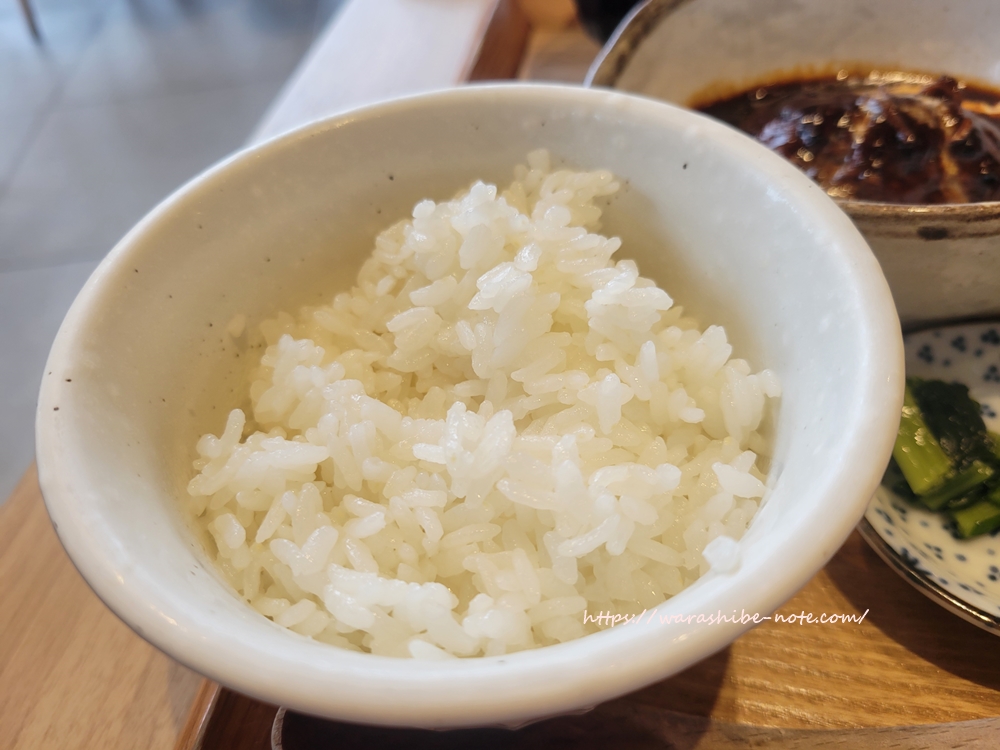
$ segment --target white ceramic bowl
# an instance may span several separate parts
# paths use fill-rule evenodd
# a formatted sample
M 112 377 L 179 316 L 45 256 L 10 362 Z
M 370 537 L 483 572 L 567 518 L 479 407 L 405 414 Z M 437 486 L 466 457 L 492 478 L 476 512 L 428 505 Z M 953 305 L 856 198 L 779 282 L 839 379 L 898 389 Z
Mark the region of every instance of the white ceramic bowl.
M 588 83 L 642 94 L 685 106 L 705 104 L 707 99 L 730 96 L 767 82 L 817 74 L 834 74 L 839 68 L 896 70 L 949 75 L 1000 88 L 1000 4 L 993 0 L 683 0 L 646 0 L 620 25 L 589 71 Z M 948 319 L 1000 315 L 1000 300 L 995 281 L 1000 275 L 1000 202 L 944 205 L 904 205 L 846 200 L 839 202 L 869 242 L 889 281 L 903 324 L 911 327 Z
M 179 513 L 197 436 L 221 429 L 249 357 L 225 332 L 227 320 L 242 312 L 253 325 L 272 313 L 326 297 L 348 285 L 378 230 L 406 214 L 419 198 L 448 197 L 477 177 L 504 182 L 529 150 L 544 146 L 573 166 L 611 169 L 628 184 L 607 210 L 605 231 L 623 237 L 624 251 L 702 321 L 726 324 L 738 354 L 777 371 L 783 382 L 767 501 L 739 546 L 742 563 L 732 574 L 711 573 L 660 607 L 658 614 L 770 613 L 799 589 L 834 553 L 864 512 L 891 450 L 901 402 L 902 348 L 896 313 L 880 269 L 858 232 L 822 191 L 780 158 L 724 125 L 665 104 L 611 92 L 562 87 L 495 86 L 454 90 L 381 104 L 326 120 L 232 157 L 181 188 L 133 229 L 100 265 L 71 308 L 54 344 L 42 386 L 37 423 L 39 475 L 49 511 L 68 553 L 98 595 L 139 634 L 186 665 L 243 693 L 310 713 L 360 722 L 431 727 L 518 723 L 595 704 L 670 675 L 722 648 L 751 625 L 658 622 L 611 629 L 566 644 L 500 657 L 429 663 L 346 652 L 297 635 L 258 615 L 221 580 Z

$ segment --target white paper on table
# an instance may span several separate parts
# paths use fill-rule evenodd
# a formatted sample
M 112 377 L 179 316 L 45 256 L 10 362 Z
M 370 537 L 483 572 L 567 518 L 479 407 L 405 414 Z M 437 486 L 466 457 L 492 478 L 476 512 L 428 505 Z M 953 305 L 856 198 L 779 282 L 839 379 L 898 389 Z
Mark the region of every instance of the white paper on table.
M 309 122 L 364 104 L 404 95 L 456 85 L 467 79 L 498 0 L 348 0 L 314 44 L 250 137 L 249 143 L 259 142 Z

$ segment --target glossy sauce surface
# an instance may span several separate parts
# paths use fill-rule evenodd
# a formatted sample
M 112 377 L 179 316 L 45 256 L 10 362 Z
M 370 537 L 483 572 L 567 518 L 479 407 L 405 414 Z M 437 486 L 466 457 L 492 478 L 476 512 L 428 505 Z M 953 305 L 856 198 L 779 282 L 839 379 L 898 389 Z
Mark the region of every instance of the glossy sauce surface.
M 821 79 L 791 81 L 758 87 L 697 109 L 743 130 L 802 169 L 835 198 L 903 204 L 965 203 L 1000 200 L 1000 93 L 968 85 L 951 78 L 901 73 L 854 75 L 843 72 Z

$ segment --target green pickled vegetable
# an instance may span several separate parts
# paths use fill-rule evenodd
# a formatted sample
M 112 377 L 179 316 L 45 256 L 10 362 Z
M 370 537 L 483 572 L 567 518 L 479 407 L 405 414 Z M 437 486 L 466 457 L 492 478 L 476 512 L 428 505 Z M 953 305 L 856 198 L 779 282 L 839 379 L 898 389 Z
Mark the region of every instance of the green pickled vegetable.
M 959 383 L 949 383 L 938 380 L 925 380 L 917 378 L 908 378 L 907 384 L 926 424 L 937 440 L 941 448 L 958 470 L 963 469 L 977 460 L 989 463 L 997 460 L 994 442 L 987 431 L 981 415 L 980 405 L 970 397 L 968 387 Z
M 883 486 L 888 488 L 897 495 L 912 502 L 916 502 L 918 498 L 912 490 L 906 480 L 894 458 L 890 458 L 889 462 L 881 482 Z
M 891 460 L 883 478 L 883 484 L 900 496 L 931 510 L 950 514 L 957 536 L 967 538 L 1000 529 L 1000 436 L 987 431 L 981 415 L 980 405 L 970 397 L 967 386 L 941 381 L 907 378 L 900 424 Z
M 955 522 L 958 533 L 961 537 L 966 538 L 992 532 L 1000 527 L 1000 506 L 988 501 L 984 500 L 967 508 L 952 512 L 952 516 Z
M 982 487 L 977 487 L 976 489 L 966 494 L 958 496 L 948 501 L 945 508 L 949 511 L 956 510 L 970 506 L 982 501 L 985 497 Z
M 988 432 L 989 438 L 991 439 L 992 443 L 994 459 L 1000 461 L 1000 434 L 992 432 Z
M 952 472 L 953 464 L 940 445 L 925 421 L 911 389 L 909 380 L 905 392 L 900 425 L 893 450 L 893 457 L 911 489 L 918 495 L 925 495 L 942 485 Z
M 993 503 L 998 506 L 1000 506 L 1000 486 L 991 489 L 985 494 L 985 499 Z
M 939 487 L 920 498 L 921 504 L 932 510 L 939 510 L 951 501 L 962 497 L 995 475 L 996 471 L 990 466 L 977 460 L 966 468 L 946 480 Z

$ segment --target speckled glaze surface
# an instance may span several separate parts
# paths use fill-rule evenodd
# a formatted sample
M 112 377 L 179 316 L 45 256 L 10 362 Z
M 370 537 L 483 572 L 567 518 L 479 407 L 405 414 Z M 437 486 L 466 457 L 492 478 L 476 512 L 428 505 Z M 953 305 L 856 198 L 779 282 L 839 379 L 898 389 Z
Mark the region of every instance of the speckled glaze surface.
M 880 554 L 913 584 L 954 612 L 974 623 L 1000 635 L 1000 534 L 996 533 L 967 540 L 955 539 L 945 515 L 924 510 L 900 498 L 884 487 L 880 486 L 866 514 L 870 528 L 861 531 Z M 1000 431 L 1000 321 L 929 329 L 908 335 L 905 341 L 907 375 L 960 382 L 969 386 L 971 396 L 981 403 L 984 420 L 989 430 Z
M 627 90 L 687 106 L 710 91 L 726 95 L 784 76 L 834 72 L 840 66 L 950 74 L 994 86 L 1000 85 L 1000 48 L 993 42 L 1000 28 L 1000 5 L 991 0 L 964 0 L 959 4 L 943 0 L 837 0 L 646 0 L 623 21 L 593 64 L 587 78 L 588 85 Z M 1000 277 L 1000 202 L 970 204 L 909 206 L 859 201 L 837 201 L 870 243 L 886 274 L 904 326 L 915 327 L 931 322 L 1000 314 L 1000 300 L 992 280 Z

